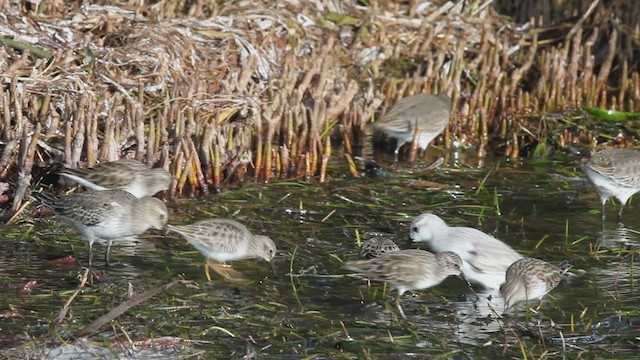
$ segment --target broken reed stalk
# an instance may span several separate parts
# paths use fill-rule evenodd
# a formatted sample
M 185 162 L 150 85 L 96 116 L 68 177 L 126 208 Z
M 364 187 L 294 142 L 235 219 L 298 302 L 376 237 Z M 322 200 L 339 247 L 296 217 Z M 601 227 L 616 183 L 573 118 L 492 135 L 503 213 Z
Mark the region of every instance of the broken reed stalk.
M 263 141 L 261 135 L 263 131 L 262 126 L 262 120 L 260 116 L 256 116 L 256 120 L 255 125 L 258 136 L 256 138 L 256 159 L 254 163 L 255 164 L 256 182 L 260 176 L 263 163 Z
M 187 284 L 193 282 L 178 278 L 164 285 L 156 287 L 136 295 L 125 301 L 104 315 L 95 320 L 80 330 L 73 334 L 74 339 L 91 336 L 103 326 L 107 324 L 127 311 L 131 308 L 162 292 L 167 290 L 172 287 L 179 284 Z
M 198 188 L 198 181 L 196 167 L 197 157 L 197 153 L 190 151 L 188 169 L 189 169 L 188 173 L 189 187 L 190 191 L 189 196 L 194 197 Z
M 206 184 L 213 183 L 213 172 L 208 170 L 214 168 L 212 167 L 214 159 L 213 146 L 215 145 L 213 128 L 215 120 L 209 118 L 209 120 L 204 127 L 202 137 L 199 143 L 199 150 L 202 155 L 201 162 L 201 166 L 204 178 Z
M 178 193 L 182 195 L 182 190 L 186 181 L 186 172 L 184 168 L 185 166 L 184 154 L 182 150 L 181 146 L 178 146 L 177 152 L 175 156 L 174 165 L 174 171 L 173 176 L 174 180 L 174 184 L 171 197 L 174 198 Z
M 222 174 L 221 163 L 220 159 L 221 155 L 219 141 L 216 141 L 213 146 L 213 152 L 212 156 L 213 160 L 213 167 L 210 171 L 213 173 L 213 186 L 214 190 L 219 190 L 222 179 Z
M 311 178 L 312 174 L 310 172 L 311 164 L 311 155 L 309 151 L 307 151 L 305 155 L 301 160 L 305 161 L 304 162 L 304 168 L 305 171 L 304 176 L 306 181 L 307 181 Z M 301 166 L 300 166 L 301 170 L 303 167 Z
M 518 137 L 517 133 L 513 132 L 512 135 L 512 151 L 510 155 L 512 159 L 516 159 L 519 158 L 519 150 Z
M 186 140 L 182 140 L 181 143 L 182 150 L 184 154 L 189 154 L 186 157 L 186 161 L 184 165 L 184 170 L 179 184 L 180 186 L 180 192 L 182 195 L 187 183 L 192 186 L 189 187 L 191 191 L 189 195 L 194 196 L 194 182 L 196 182 L 194 174 L 194 170 L 195 154 L 189 150 L 188 145 Z
M 58 327 L 67 315 L 71 305 L 77 296 L 83 289 L 88 279 L 89 271 L 91 271 L 87 268 L 83 268 L 81 273 L 80 280 L 76 290 L 74 292 L 65 302 L 55 318 L 53 319 L 49 328 L 49 336 L 54 340 L 58 339 L 57 332 Z
M 414 124 L 415 128 L 411 144 L 410 149 L 408 160 L 409 164 L 413 164 L 415 162 L 417 154 L 418 148 L 418 143 L 420 135 L 420 131 L 418 119 L 416 119 Z
M 273 136 L 273 123 L 268 119 L 267 135 L 265 139 L 266 140 L 264 144 L 264 149 L 263 153 L 265 157 L 264 162 L 264 171 L 262 177 L 267 183 L 271 179 L 272 171 L 274 166 L 273 159 L 273 155 L 271 147 L 271 140 Z
M 21 140 L 21 150 L 17 187 L 14 194 L 14 200 L 11 207 L 12 213 L 16 213 L 20 209 L 23 199 L 27 196 L 27 192 L 32 180 L 32 171 L 34 163 L 34 159 L 36 151 L 36 147 L 41 133 L 41 125 L 38 121 L 35 128 L 30 135 L 28 126 L 23 126 L 23 134 Z
M 16 188 L 13 201 L 11 208 L 12 213 L 17 212 L 21 205 L 32 179 L 32 171 L 37 143 L 40 136 L 41 128 L 41 124 L 36 121 L 35 129 L 31 130 L 32 124 L 29 123 L 28 117 L 22 115 L 22 106 L 24 98 L 17 90 L 17 85 L 15 77 L 11 84 L 11 91 L 10 96 L 14 99 L 13 103 L 16 110 L 15 116 L 16 128 L 15 134 L 17 139 L 19 139 L 18 159 L 17 163 L 18 175 Z
M 144 115 L 141 104 L 132 101 L 130 104 L 131 108 L 131 112 L 135 125 L 136 149 L 135 158 L 139 161 L 143 161 L 146 154 L 146 144 L 147 138 L 145 135 L 145 126 Z
M 69 115 L 73 118 L 68 120 L 72 125 L 74 135 L 70 150 L 70 162 L 74 168 L 77 167 L 81 159 L 86 137 L 85 127 L 87 122 L 85 116 L 85 108 L 89 99 L 88 95 L 83 94 L 74 112 Z
M 308 119 L 309 123 L 309 138 L 308 145 L 309 159 L 307 171 L 307 179 L 309 180 L 313 176 L 315 176 L 317 167 L 319 163 L 318 148 L 322 146 L 318 134 L 318 125 L 319 107 L 317 101 L 311 109 Z
M 290 174 L 290 163 L 291 165 L 290 157 L 290 153 L 287 146 L 283 144 L 280 148 L 279 158 L 281 159 L 281 171 L 278 175 L 282 178 L 287 178 Z
M 157 153 L 158 145 L 156 142 L 157 137 L 156 136 L 156 131 L 155 120 L 152 116 L 149 119 L 149 127 L 147 143 L 147 147 L 146 154 L 147 154 L 146 161 L 147 166 L 152 167 L 155 163 L 154 159 L 158 160 L 157 159 Z
M 7 175 L 14 161 L 14 154 L 15 148 L 19 142 L 16 140 L 16 136 L 11 132 L 12 127 L 11 124 L 11 120 L 10 101 L 12 92 L 3 92 L 2 95 L 3 117 L 3 143 L 4 147 L 0 161 L 0 178 L 6 178 Z M 18 112 L 16 110 L 16 117 L 18 116 Z
M 326 136 L 324 150 L 322 154 L 322 158 L 321 162 L 319 180 L 320 183 L 324 183 L 326 178 L 326 174 L 330 157 L 331 157 L 331 138 L 330 136 Z
M 479 128 L 480 141 L 481 145 L 485 146 L 488 145 L 489 141 L 489 130 L 488 121 L 487 117 L 486 112 L 483 108 L 479 112 L 480 130 Z
M 198 151 L 193 141 L 189 138 L 189 147 L 192 154 L 194 154 L 194 163 L 193 163 L 195 171 L 195 175 L 197 182 L 196 186 L 201 190 L 204 195 L 209 195 L 208 186 L 203 173 L 201 165 L 201 161 L 198 155 Z
M 2 93 L 2 101 L 3 117 L 2 115 L 3 129 L 2 133 L 3 135 L 2 140 L 6 142 L 12 140 L 11 131 L 12 128 L 11 123 L 11 108 L 10 104 L 12 91 L 6 92 L 6 91 Z
M 274 174 L 281 174 L 282 170 L 282 165 L 280 157 L 280 154 L 276 149 L 272 149 L 271 152 L 272 152 L 272 156 L 274 160 Z
M 342 131 L 343 144 L 344 148 L 343 153 L 348 165 L 349 173 L 354 177 L 359 177 L 359 173 L 356 165 L 353 159 L 352 155 L 353 153 L 351 141 L 352 135 L 346 131 Z
M 16 140 L 9 140 L 4 142 L 5 147 L 3 151 L 2 156 L 0 159 L 0 178 L 6 178 L 8 174 L 12 167 L 14 160 L 14 155 L 15 147 L 20 143 Z
M 88 123 L 85 128 L 86 132 L 86 144 L 85 148 L 86 158 L 86 165 L 90 167 L 96 164 L 96 153 L 98 146 L 97 121 L 97 114 L 95 110 L 96 106 L 96 102 L 88 102 L 89 107 L 86 119 Z

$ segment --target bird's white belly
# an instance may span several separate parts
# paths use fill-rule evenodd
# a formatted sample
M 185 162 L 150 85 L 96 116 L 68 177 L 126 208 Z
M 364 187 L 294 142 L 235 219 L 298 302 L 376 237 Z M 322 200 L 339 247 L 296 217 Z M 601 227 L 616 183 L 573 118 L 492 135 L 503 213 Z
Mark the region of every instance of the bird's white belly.
M 138 181 L 135 181 L 123 188 L 121 189 L 128 192 L 138 198 L 141 198 L 148 194 L 147 193 L 148 189 L 147 188 L 142 186 Z
M 216 249 L 212 249 L 208 247 L 201 244 L 192 244 L 193 246 L 206 256 L 218 262 L 222 263 L 247 257 L 247 248 L 245 247 L 240 248 L 235 251 L 221 251 Z
M 589 178 L 600 194 L 604 201 L 610 197 L 615 197 L 622 201 L 626 202 L 631 196 L 640 190 L 635 188 L 628 187 L 617 183 L 609 177 L 604 176 L 597 172 L 587 168 L 586 171 Z
M 531 284 L 527 287 L 527 291 L 526 295 L 528 299 L 532 300 L 541 298 L 549 292 L 549 290 L 545 283 L 541 282 L 536 282 L 532 284 Z
M 495 271 L 479 272 L 466 261 L 463 261 L 462 271 L 465 277 L 469 282 L 482 285 L 483 286 L 490 289 L 499 289 L 501 285 L 505 282 L 506 271 Z

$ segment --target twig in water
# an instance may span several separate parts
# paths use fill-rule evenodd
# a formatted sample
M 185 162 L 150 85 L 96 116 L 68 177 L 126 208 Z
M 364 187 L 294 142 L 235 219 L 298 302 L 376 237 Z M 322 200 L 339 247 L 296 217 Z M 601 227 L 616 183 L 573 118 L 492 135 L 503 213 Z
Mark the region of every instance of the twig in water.
M 158 294 L 163 291 L 168 289 L 178 284 L 185 284 L 190 282 L 180 278 L 170 282 L 170 283 L 148 290 L 140 294 L 134 296 L 91 323 L 79 331 L 73 334 L 73 337 L 78 338 L 90 336 L 103 326 L 124 313 L 131 308 Z
M 55 333 L 57 328 L 66 316 L 68 312 L 70 306 L 80 292 L 84 287 L 87 281 L 89 272 L 89 268 L 83 268 L 82 273 L 80 279 L 80 283 L 78 286 L 76 291 L 69 297 L 60 310 L 58 314 L 54 319 L 50 325 L 49 334 L 52 338 L 56 339 Z

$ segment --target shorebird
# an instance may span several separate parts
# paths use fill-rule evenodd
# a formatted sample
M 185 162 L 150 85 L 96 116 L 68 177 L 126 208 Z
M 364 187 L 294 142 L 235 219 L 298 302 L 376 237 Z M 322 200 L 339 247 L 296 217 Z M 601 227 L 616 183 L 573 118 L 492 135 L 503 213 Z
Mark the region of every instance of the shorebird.
M 426 242 L 431 249 L 436 252 L 452 251 L 458 254 L 463 260 L 462 272 L 467 280 L 490 289 L 499 289 L 504 282 L 507 268 L 514 262 L 523 257 L 513 249 L 501 241 L 479 230 L 468 227 L 450 227 L 439 217 L 434 214 L 426 213 L 415 218 L 410 227 L 410 237 L 415 242 Z
M 401 99 L 386 113 L 378 120 L 372 124 L 373 129 L 384 133 L 388 136 L 397 139 L 397 146 L 394 152 L 396 163 L 398 160 L 399 149 L 406 143 L 412 141 L 416 130 L 416 124 L 418 129 L 418 146 L 422 151 L 426 150 L 430 142 L 442 132 L 448 124 L 451 112 L 451 98 L 446 94 L 442 93 L 437 95 L 429 94 L 419 94 L 406 97 Z
M 391 239 L 387 237 L 381 236 L 376 236 L 362 242 L 361 247 L 359 258 L 362 260 L 375 258 L 380 256 L 386 253 L 399 251 L 400 249 L 396 243 Z
M 136 160 L 123 159 L 99 164 L 89 168 L 73 169 L 65 169 L 61 170 L 60 175 L 64 176 L 94 190 L 103 190 L 118 189 L 126 191 L 139 198 L 153 195 L 160 191 L 164 191 L 169 189 L 172 182 L 172 177 L 170 173 L 161 168 L 148 169 L 143 163 Z
M 505 308 L 508 308 L 520 301 L 540 299 L 556 287 L 559 283 L 563 274 L 568 270 L 569 266 L 567 263 L 561 267 L 556 266 L 535 258 L 523 258 L 513 263 L 507 270 L 505 283 L 500 288 L 500 292 L 505 300 Z
M 396 301 L 396 306 L 401 316 L 406 318 L 400 303 L 400 298 L 407 290 L 419 290 L 429 288 L 439 284 L 449 276 L 461 274 L 462 259 L 454 252 L 443 252 L 435 255 L 427 251 L 414 249 L 386 253 L 373 259 L 365 260 L 350 261 L 343 265 L 345 269 L 357 272 L 372 280 L 384 281 L 389 283 L 397 292 Z
M 169 230 L 179 233 L 194 247 L 207 257 L 205 265 L 205 273 L 210 282 L 209 267 L 229 280 L 240 280 L 231 275 L 236 273 L 224 263 L 228 261 L 253 258 L 261 258 L 269 262 L 274 270 L 272 261 L 276 254 L 276 247 L 274 243 L 269 237 L 262 235 L 254 235 L 242 224 L 234 220 L 221 218 L 203 220 L 187 225 L 167 225 Z M 219 264 L 211 264 L 209 259 L 215 260 Z
M 34 193 L 35 197 L 44 205 L 49 208 L 65 222 L 72 226 L 86 238 L 89 243 L 89 266 L 92 261 L 92 245 L 96 239 L 106 240 L 108 244 L 105 260 L 109 264 L 109 251 L 114 240 L 140 235 L 150 229 L 162 230 L 167 223 L 169 215 L 165 204 L 159 199 L 152 197 L 143 197 L 139 199 L 129 192 L 117 190 L 94 191 L 77 193 L 66 196 L 56 196 L 40 193 Z
M 598 192 L 602 205 L 602 219 L 605 220 L 605 204 L 610 197 L 616 197 L 620 202 L 620 208 L 618 214 L 618 219 L 622 220 L 622 211 L 629 198 L 640 190 L 640 152 L 630 149 L 605 149 L 597 152 L 592 155 L 590 159 L 583 160 L 582 167 L 588 178 Z

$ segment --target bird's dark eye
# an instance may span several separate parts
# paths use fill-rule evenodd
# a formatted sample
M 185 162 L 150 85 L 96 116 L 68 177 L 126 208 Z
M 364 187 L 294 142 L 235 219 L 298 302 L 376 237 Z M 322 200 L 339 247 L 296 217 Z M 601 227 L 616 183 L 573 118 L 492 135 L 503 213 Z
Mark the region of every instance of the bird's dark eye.
M 412 232 L 418 232 L 418 230 L 417 226 L 415 226 L 411 228 Z

